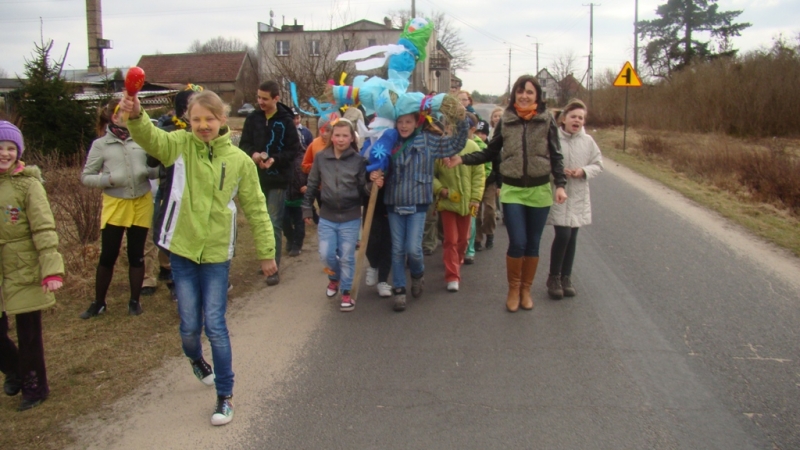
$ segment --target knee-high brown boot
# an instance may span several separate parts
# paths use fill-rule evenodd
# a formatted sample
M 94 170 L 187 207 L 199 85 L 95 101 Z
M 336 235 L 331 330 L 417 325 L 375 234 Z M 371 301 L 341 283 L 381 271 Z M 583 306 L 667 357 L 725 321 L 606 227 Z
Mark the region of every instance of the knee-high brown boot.
M 531 296 L 531 287 L 538 267 L 539 257 L 524 257 L 522 264 L 522 271 L 520 287 L 520 307 L 526 310 L 530 310 L 534 308 L 533 300 Z
M 520 286 L 522 270 L 523 258 L 515 258 L 507 256 L 506 257 L 508 288 L 508 293 L 506 305 L 509 312 L 516 312 L 520 305 Z

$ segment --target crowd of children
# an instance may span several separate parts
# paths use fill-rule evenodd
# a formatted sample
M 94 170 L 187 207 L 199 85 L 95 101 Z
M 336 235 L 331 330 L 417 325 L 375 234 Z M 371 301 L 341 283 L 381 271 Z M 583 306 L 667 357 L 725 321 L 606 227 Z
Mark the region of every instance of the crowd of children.
M 366 244 L 366 285 L 375 286 L 380 297 L 392 297 L 392 308 L 399 313 L 407 308 L 407 268 L 410 276 L 410 295 L 420 297 L 425 287 L 423 246 L 426 218 L 441 222 L 445 290 L 458 293 L 462 285 L 461 266 L 473 262 L 476 251 L 493 249 L 499 199 L 510 239 L 506 260 L 508 284 L 507 310 L 533 309 L 530 291 L 538 265 L 539 238 L 546 223 L 555 227 L 547 289 L 551 299 L 577 295 L 571 278 L 579 227 L 592 223 L 588 181 L 602 171 L 602 155 L 592 139 L 582 130 L 587 106 L 576 100 L 569 103 L 557 120 L 541 100 L 541 89 L 533 76 L 523 76 L 514 84 L 509 107 L 493 111 L 488 122 L 476 115 L 468 92 L 458 92 L 463 120 L 442 125 L 426 119 L 424 111 L 398 116 L 387 171 L 367 171 L 367 154 L 362 154 L 356 121 L 364 121 L 363 114 L 343 111 L 320 118 L 316 138 L 300 124 L 298 112 L 282 105 L 276 82 L 263 82 L 258 91 L 260 109 L 247 116 L 239 149 L 231 143 L 227 106 L 214 92 L 191 89 L 180 93 L 171 133 L 154 125 L 134 95 L 101 107 L 97 139 L 90 150 L 82 178 L 85 185 L 103 189 L 101 254 L 97 269 L 95 298 L 81 317 L 88 320 L 107 311 L 106 296 L 123 235 L 127 235 L 130 289 L 128 315 L 142 314 L 140 296 L 145 270 L 144 250 L 149 228 L 153 227 L 153 240 L 166 257 L 160 266 L 173 284 L 179 314 L 181 343 L 195 376 L 204 384 L 216 386 L 217 401 L 210 423 L 218 426 L 232 421 L 234 376 L 230 341 L 225 317 L 230 263 L 235 248 L 237 207 L 241 207 L 252 229 L 261 270 L 270 285 L 277 283 L 282 234 L 286 235 L 288 256 L 300 255 L 307 227 L 318 222 L 319 255 L 329 279 L 325 290 L 328 297 L 339 296 L 339 309 L 344 312 L 355 310 L 354 285 L 357 246 Z M 7 396 L 22 393 L 21 411 L 38 405 L 48 397 L 40 311 L 53 305 L 64 274 L 53 218 L 38 170 L 21 162 L 24 146 L 21 131 L 8 122 L 0 122 L 0 197 L 8 207 L 0 228 L 0 252 L 3 275 L 0 326 L 0 369 L 5 375 L 4 389 Z M 378 191 L 367 242 L 359 242 L 367 201 L 373 189 Z M 8 337 L 8 314 L 16 314 L 19 349 Z M 210 342 L 213 366 L 204 360 L 200 338 L 204 329 Z M 161 179 L 154 210 L 150 179 Z

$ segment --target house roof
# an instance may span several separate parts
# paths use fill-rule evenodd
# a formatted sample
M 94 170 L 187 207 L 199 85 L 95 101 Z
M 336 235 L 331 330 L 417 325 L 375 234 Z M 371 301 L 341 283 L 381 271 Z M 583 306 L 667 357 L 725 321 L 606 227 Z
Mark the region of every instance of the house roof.
M 436 46 L 437 50 L 441 51 L 450 59 L 454 58 L 453 57 L 452 55 L 442 43 L 440 40 L 436 40 Z
M 236 80 L 246 57 L 247 52 L 240 52 L 167 54 L 155 55 L 143 55 L 137 65 L 144 70 L 148 82 L 159 84 L 173 84 L 229 82 Z
M 537 73 L 537 78 L 548 77 L 549 79 L 556 80 L 556 78 L 550 73 L 548 69 L 544 68 Z
M 569 74 L 561 80 L 560 85 L 565 89 L 570 91 L 574 91 L 584 89 L 583 85 L 572 75 L 574 74 Z
M 20 80 L 16 78 L 0 78 L 0 89 L 9 90 L 14 90 L 23 87 L 23 82 L 28 80 Z
M 391 30 L 395 28 L 388 27 L 384 24 L 378 23 L 364 19 L 362 19 L 333 30 L 331 31 L 382 31 Z

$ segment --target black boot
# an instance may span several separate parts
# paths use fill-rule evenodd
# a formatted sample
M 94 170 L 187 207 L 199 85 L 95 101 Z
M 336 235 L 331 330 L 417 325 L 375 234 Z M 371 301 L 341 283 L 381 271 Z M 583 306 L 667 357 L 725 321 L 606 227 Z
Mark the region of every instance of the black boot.
M 84 319 L 88 319 L 104 313 L 106 310 L 106 304 L 104 300 L 101 304 L 96 301 L 91 303 L 88 309 L 84 312 L 80 314 L 80 318 Z
M 5 379 L 3 387 L 5 394 L 9 396 L 13 396 L 17 395 L 20 391 L 22 387 L 22 380 L 16 372 L 12 372 L 5 374 Z
M 137 316 L 141 314 L 142 314 L 143 310 L 141 306 L 140 301 L 135 299 L 130 299 L 129 304 L 129 310 L 128 314 L 133 316 Z
M 571 281 L 570 276 L 566 275 L 561 277 L 561 281 L 563 292 L 565 297 L 572 297 L 576 296 L 576 290 L 573 285 Z
M 488 249 L 492 249 L 494 244 L 494 235 L 486 235 L 486 243 L 485 248 Z
M 112 280 L 113 274 L 113 267 L 110 268 L 98 265 L 96 273 L 95 299 L 86 311 L 79 316 L 83 319 L 88 319 L 104 313 L 106 310 L 106 295 Z
M 564 297 L 564 293 L 563 288 L 561 284 L 561 279 L 560 275 L 556 275 L 550 274 L 546 283 L 548 290 L 548 294 L 551 299 L 555 300 L 559 300 Z

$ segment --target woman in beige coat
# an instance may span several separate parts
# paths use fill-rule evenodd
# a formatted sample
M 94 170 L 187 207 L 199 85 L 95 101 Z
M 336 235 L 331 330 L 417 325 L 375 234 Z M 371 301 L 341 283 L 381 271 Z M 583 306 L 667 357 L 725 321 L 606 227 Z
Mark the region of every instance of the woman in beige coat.
M 568 200 L 561 204 L 556 203 L 550 209 L 547 224 L 555 226 L 555 237 L 551 249 L 550 272 L 547 283 L 549 297 L 553 299 L 575 296 L 576 292 L 570 280 L 576 248 L 577 235 L 580 227 L 591 223 L 591 210 L 590 193 L 588 180 L 602 172 L 603 165 L 601 152 L 591 136 L 586 134 L 583 127 L 587 110 L 585 104 L 579 100 L 571 100 L 559 117 L 559 137 L 564 160 L 564 171 L 568 178 L 566 189 Z

